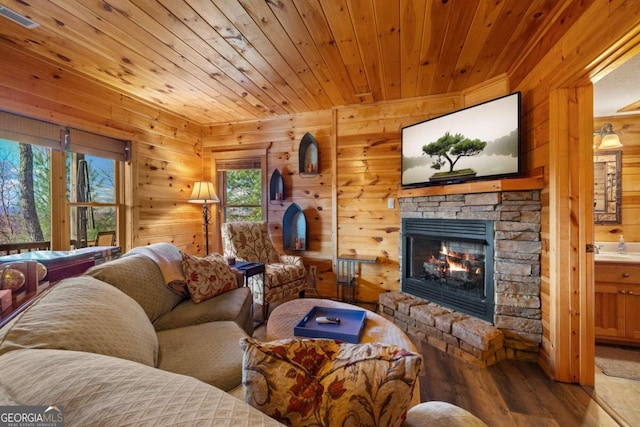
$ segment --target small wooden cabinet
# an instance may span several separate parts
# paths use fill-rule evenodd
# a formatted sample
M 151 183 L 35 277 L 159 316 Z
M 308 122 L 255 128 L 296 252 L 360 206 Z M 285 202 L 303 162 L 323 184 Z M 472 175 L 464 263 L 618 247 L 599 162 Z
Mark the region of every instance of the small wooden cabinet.
M 596 262 L 595 275 L 595 333 L 597 342 L 616 343 L 631 345 L 640 345 L 640 265 L 624 263 L 606 262 Z

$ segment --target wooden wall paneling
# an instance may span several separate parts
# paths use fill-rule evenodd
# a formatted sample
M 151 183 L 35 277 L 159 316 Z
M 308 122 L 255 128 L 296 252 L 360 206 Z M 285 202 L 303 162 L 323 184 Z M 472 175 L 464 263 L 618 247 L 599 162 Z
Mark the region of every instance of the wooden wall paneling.
M 551 93 L 555 88 L 573 85 L 582 80 L 604 60 L 606 52 L 620 40 L 629 40 L 629 34 L 638 32 L 640 13 L 627 2 L 619 2 L 613 5 L 608 2 L 597 0 L 575 6 L 586 9 L 584 13 L 575 13 L 575 17 L 579 17 L 570 28 L 558 34 L 548 36 L 552 46 L 533 50 L 508 73 L 512 87 L 523 92 L 523 123 L 528 131 L 525 136 L 526 162 L 537 167 L 552 164 L 550 150 L 558 151 L 557 144 L 566 143 L 566 139 L 556 139 L 556 133 L 550 133 L 549 118 L 554 120 L 559 113 L 557 104 L 550 105 Z M 569 338 L 564 335 L 571 333 L 567 328 L 570 323 L 560 321 L 555 315 L 567 316 L 568 311 L 559 311 L 558 304 L 568 310 L 564 298 L 559 302 L 555 293 L 556 287 L 561 286 L 554 272 L 558 264 L 567 261 L 563 257 L 572 250 L 569 238 L 564 239 L 554 233 L 554 228 L 561 217 L 566 225 L 571 213 L 556 203 L 558 192 L 558 178 L 545 167 L 545 190 L 542 194 L 542 241 L 543 247 L 542 262 L 543 340 L 539 357 L 539 363 L 551 377 L 571 381 L 572 373 L 569 365 L 559 359 L 572 357 L 567 354 Z M 586 284 L 582 282 L 576 292 L 586 292 Z M 593 219 L 572 218 L 576 221 Z M 580 270 L 586 266 L 574 266 Z M 584 378 L 587 383 L 592 379 Z
M 259 146 L 267 148 L 267 174 L 269 178 L 274 169 L 278 168 L 282 174 L 285 188 L 282 204 L 267 204 L 271 236 L 278 251 L 283 253 L 282 230 L 282 218 L 287 207 L 294 202 L 302 208 L 306 216 L 308 233 L 307 250 L 303 253 L 293 251 L 292 254 L 302 254 L 305 264 L 317 266 L 317 282 L 323 284 L 318 288 L 322 295 L 329 296 L 334 295 L 335 281 L 332 277 L 331 267 L 327 268 L 327 262 L 331 265 L 333 247 L 332 228 L 333 203 L 332 174 L 333 131 L 332 120 L 333 114 L 330 109 L 309 114 L 293 115 L 248 122 L 227 123 L 205 127 L 203 141 L 204 152 L 203 156 L 205 164 L 211 164 L 212 151 L 238 150 L 238 146 L 253 147 Z M 316 176 L 301 176 L 298 171 L 298 153 L 300 140 L 306 132 L 311 132 L 318 143 L 320 171 Z
M 336 212 L 337 230 L 336 241 L 338 254 L 349 253 L 378 256 L 378 264 L 361 266 L 361 274 L 358 279 L 357 298 L 364 301 L 377 301 L 377 295 L 386 290 L 397 290 L 399 286 L 399 268 L 388 268 L 388 264 L 397 266 L 399 253 L 399 221 L 397 194 L 401 164 L 400 133 L 401 127 L 427 118 L 429 114 L 420 115 L 416 104 L 425 105 L 424 100 L 410 102 L 395 102 L 390 105 L 374 105 L 340 109 L 337 113 L 336 180 Z M 394 209 L 388 209 L 388 198 L 395 198 Z M 432 107 L 424 109 L 432 112 Z
M 508 93 L 506 76 L 501 76 L 487 84 L 472 88 L 463 95 L 450 94 L 377 104 L 348 107 L 337 109 L 336 197 L 337 247 L 338 253 L 356 253 L 379 256 L 378 264 L 363 266 L 358 283 L 358 298 L 367 301 L 377 300 L 377 294 L 389 290 L 397 290 L 399 286 L 399 245 L 400 221 L 397 200 L 400 178 L 401 156 L 401 127 L 462 108 L 464 99 L 474 103 L 482 102 Z M 388 198 L 395 198 L 393 210 L 388 208 Z
M 281 116 L 273 118 L 268 118 L 252 121 L 247 121 L 223 123 L 208 126 L 207 130 L 204 135 L 206 147 L 214 147 L 217 136 L 242 136 L 254 134 L 257 135 L 262 135 L 266 132 L 277 131 L 281 139 L 293 139 L 293 133 L 300 132 L 302 136 L 308 129 L 327 127 L 329 124 L 331 114 L 331 110 L 320 110 L 315 112 L 292 115 Z
M 196 254 L 204 254 L 201 207 L 194 204 L 187 203 L 193 183 L 202 179 L 201 158 L 190 153 L 193 145 L 183 144 L 185 151 L 170 150 L 138 141 L 134 143 L 138 148 L 135 201 L 137 210 L 136 233 L 132 246 L 138 246 L 156 242 L 171 242 L 184 249 Z
M 510 94 L 511 90 L 510 89 L 509 78 L 507 74 L 503 74 L 492 79 L 481 83 L 472 87 L 465 89 L 462 93 L 464 101 L 464 107 L 468 107 L 485 102 L 498 97 Z
M 108 136 L 132 140 L 132 160 L 126 168 L 125 178 L 128 182 L 129 193 L 124 195 L 126 216 L 118 220 L 126 232 L 120 242 L 124 249 L 155 241 L 174 241 L 186 250 L 200 236 L 187 227 L 172 229 L 155 226 L 158 216 L 153 207 L 156 200 L 162 200 L 164 205 L 177 205 L 185 202 L 189 195 L 191 182 L 201 178 L 200 157 L 198 153 L 200 140 L 199 127 L 191 122 L 116 93 L 104 87 L 43 62 L 37 62 L 12 49 L 2 46 L 3 55 L 12 59 L 9 63 L 25 62 L 33 66 L 33 74 L 15 73 L 11 66 L 0 67 L 0 91 L 3 108 L 16 113 L 57 123 Z M 169 225 L 173 220 L 172 215 L 182 215 L 181 210 L 161 208 L 162 216 Z M 198 208 L 192 205 L 194 220 L 193 224 L 197 224 Z

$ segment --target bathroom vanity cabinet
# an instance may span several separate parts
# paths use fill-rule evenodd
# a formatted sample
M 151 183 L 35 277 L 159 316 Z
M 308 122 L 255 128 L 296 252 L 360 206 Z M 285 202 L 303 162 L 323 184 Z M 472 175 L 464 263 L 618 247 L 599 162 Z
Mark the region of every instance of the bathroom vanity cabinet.
M 595 335 L 598 342 L 623 344 L 628 345 L 640 345 L 640 264 L 619 262 L 602 262 L 596 261 L 595 270 Z

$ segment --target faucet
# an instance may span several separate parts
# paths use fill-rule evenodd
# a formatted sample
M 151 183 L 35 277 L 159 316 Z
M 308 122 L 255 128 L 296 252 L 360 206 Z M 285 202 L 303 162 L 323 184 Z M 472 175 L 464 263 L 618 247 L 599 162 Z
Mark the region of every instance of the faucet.
M 599 254 L 600 253 L 601 245 L 594 245 L 594 252 L 595 254 Z

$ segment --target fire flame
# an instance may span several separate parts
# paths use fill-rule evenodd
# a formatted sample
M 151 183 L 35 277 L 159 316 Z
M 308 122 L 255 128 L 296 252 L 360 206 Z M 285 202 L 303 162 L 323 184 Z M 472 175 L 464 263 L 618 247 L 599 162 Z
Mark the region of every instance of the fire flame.
M 462 259 L 469 262 L 469 254 L 465 253 L 461 258 L 461 254 L 449 251 L 444 244 L 441 249 L 440 254 L 444 256 L 447 263 L 449 265 L 448 270 L 455 271 L 465 271 L 468 269 L 466 265 L 458 261 Z

